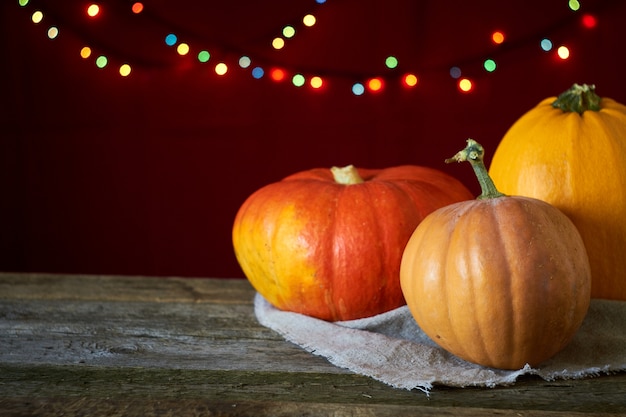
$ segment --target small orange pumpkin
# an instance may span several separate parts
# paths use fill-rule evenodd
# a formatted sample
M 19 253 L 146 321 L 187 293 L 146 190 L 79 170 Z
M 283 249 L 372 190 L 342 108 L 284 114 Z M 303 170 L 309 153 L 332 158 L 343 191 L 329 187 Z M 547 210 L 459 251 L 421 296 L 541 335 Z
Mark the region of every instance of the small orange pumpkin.
M 420 223 L 406 246 L 401 265 L 401 286 L 409 308 L 418 325 L 435 342 L 448 351 L 468 361 L 493 368 L 518 369 L 527 364 L 534 366 L 546 360 L 564 348 L 572 339 L 585 317 L 590 301 L 590 267 L 583 242 L 573 223 L 556 208 L 543 201 L 527 197 L 505 196 L 495 188 L 482 161 L 483 147 L 470 139 L 466 148 L 453 157 L 457 161 L 470 161 L 481 184 L 482 192 L 478 199 L 454 204 L 434 211 Z
M 405 305 L 399 282 L 399 265 L 405 244 L 418 223 L 430 212 L 447 204 L 472 198 L 470 191 L 453 177 L 434 169 L 414 166 L 401 166 L 379 170 L 348 168 L 315 169 L 298 173 L 257 190 L 243 203 L 235 218 L 232 235 L 235 253 L 242 270 L 255 289 L 277 308 L 300 313 L 326 320 L 347 320 L 371 316 Z
M 515 122 L 506 133 L 495 151 L 489 170 L 490 175 L 503 193 L 528 196 L 543 200 L 557 207 L 569 217 L 577 227 L 585 243 L 591 264 L 592 276 L 592 298 L 600 298 L 626 300 L 626 159 L 626 106 L 608 98 L 600 98 L 595 92 L 594 86 L 576 84 L 560 96 L 545 99 Z

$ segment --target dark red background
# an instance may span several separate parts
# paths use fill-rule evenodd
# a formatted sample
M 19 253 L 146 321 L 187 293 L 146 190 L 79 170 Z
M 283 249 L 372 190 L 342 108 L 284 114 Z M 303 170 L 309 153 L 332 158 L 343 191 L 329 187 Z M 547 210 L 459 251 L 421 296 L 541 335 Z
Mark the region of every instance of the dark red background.
M 509 1 L 329 0 L 321 6 L 312 0 L 247 1 L 145 1 L 145 12 L 133 16 L 129 1 L 101 1 L 102 14 L 91 20 L 85 14 L 88 1 L 33 1 L 24 8 L 15 1 L 0 2 L 1 94 L 0 143 L 0 270 L 212 277 L 243 277 L 232 252 L 230 232 L 235 212 L 246 197 L 256 189 L 299 170 L 347 164 L 375 168 L 404 164 L 429 165 L 453 174 L 477 192 L 470 167 L 446 165 L 442 162 L 462 147 L 467 136 L 476 139 L 492 153 L 503 134 L 515 120 L 545 97 L 556 95 L 575 83 L 596 83 L 598 93 L 626 103 L 626 1 L 581 0 L 582 8 L 574 13 L 565 1 Z M 236 69 L 236 60 L 243 52 L 267 70 L 273 66 L 326 77 L 327 83 L 321 91 L 250 77 L 250 70 Z M 352 83 L 374 75 L 385 76 L 385 91 L 356 97 L 349 91 Z M 564 61 L 538 47 L 543 36 L 571 48 L 571 58 Z M 471 94 L 460 93 L 448 70 L 456 64 L 477 86 Z M 295 24 L 298 31 L 283 50 L 272 50 L 270 43 L 286 24 Z M 109 57 L 109 65 L 102 70 L 78 55 L 85 44 Z M 190 56 L 181 57 L 163 41 L 170 31 L 192 46 Z M 421 83 L 411 91 L 399 87 L 398 76 L 408 70 L 418 73 Z M 208 64 L 201 64 L 193 58 L 201 47 L 214 54 Z M 218 77 L 211 69 L 221 59 L 231 66 L 226 76 Z M 318 23 L 310 29 L 297 24 L 306 13 L 314 13 Z M 598 25 L 588 30 L 580 22 L 585 12 L 596 16 Z M 483 59 L 492 57 L 499 65 L 493 74 L 482 70 Z M 130 77 L 122 78 L 116 70 L 123 61 L 134 66 Z M 508 38 L 501 46 L 489 40 L 494 30 L 502 30 Z M 394 54 L 401 64 L 397 70 L 386 69 L 383 59 Z M 36 25 L 29 18 L 37 8 L 45 12 L 44 22 Z M 45 35 L 50 24 L 59 26 L 60 36 L 52 41 Z

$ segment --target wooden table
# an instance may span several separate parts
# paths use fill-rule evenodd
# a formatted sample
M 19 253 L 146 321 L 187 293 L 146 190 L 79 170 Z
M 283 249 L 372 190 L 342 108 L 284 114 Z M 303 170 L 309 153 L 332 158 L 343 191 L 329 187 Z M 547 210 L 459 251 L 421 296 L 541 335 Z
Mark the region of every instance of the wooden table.
M 535 377 L 525 377 L 513 386 L 490 389 L 436 387 L 428 397 L 420 391 L 397 390 L 369 378 L 348 372 L 285 341 L 274 332 L 259 325 L 253 313 L 253 290 L 246 280 L 195 279 L 2 273 L 0 277 L 0 415 L 126 416 L 329 416 L 466 416 L 575 416 L 579 414 L 626 415 L 626 373 L 588 379 L 547 382 Z

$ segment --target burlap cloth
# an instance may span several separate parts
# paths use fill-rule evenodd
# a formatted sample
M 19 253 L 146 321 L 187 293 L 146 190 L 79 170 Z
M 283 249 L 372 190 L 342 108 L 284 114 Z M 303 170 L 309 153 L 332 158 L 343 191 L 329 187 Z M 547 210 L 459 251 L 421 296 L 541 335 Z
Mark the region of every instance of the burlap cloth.
M 375 379 L 397 388 L 408 389 L 418 389 L 428 392 L 435 385 L 459 387 L 476 386 L 490 387 L 513 384 L 520 375 L 533 374 L 547 380 L 579 378 L 626 370 L 626 302 L 602 300 L 593 300 L 583 324 L 572 342 L 561 352 L 534 369 L 529 366 L 513 371 L 497 370 L 473 364 L 460 359 L 440 348 L 423 333 L 414 320 L 406 306 L 373 317 L 350 321 L 331 323 L 300 314 L 277 310 L 258 293 L 255 297 L 255 313 L 259 323 L 279 333 L 287 340 L 316 355 L 324 357 L 334 365 Z

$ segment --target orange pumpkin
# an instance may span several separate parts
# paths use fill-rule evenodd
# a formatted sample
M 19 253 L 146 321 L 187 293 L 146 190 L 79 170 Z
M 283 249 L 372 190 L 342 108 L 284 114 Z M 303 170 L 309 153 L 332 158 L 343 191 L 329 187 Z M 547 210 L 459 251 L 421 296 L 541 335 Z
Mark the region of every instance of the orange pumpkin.
M 543 200 L 555 206 L 568 215 L 577 227 L 585 243 L 591 264 L 592 276 L 592 298 L 600 298 L 626 300 L 626 107 L 608 98 L 600 98 L 592 85 L 575 85 L 560 96 L 545 99 L 515 122 L 507 132 L 494 153 L 489 172 L 501 191 L 508 194 L 523 195 Z
M 236 257 L 244 273 L 255 289 L 277 308 L 300 313 L 326 320 L 347 320 L 371 316 L 404 305 L 399 279 L 399 267 L 403 249 L 409 237 L 422 218 L 437 208 L 472 197 L 468 189 L 451 176 L 430 168 L 413 166 L 402 166 L 380 170 L 347 168 L 315 169 L 298 173 L 257 190 L 243 203 L 235 218 L 232 236 Z
M 526 197 L 506 196 L 497 191 L 482 162 L 483 148 L 470 138 L 467 148 L 457 154 L 453 160 L 471 162 L 484 191 L 478 199 L 457 203 L 434 211 L 421 222 L 407 244 L 401 263 L 401 284 L 409 309 L 421 329 L 441 347 L 463 359 L 485 366 L 504 369 L 518 369 L 527 364 L 534 366 L 546 360 L 564 348 L 572 339 L 585 317 L 590 301 L 590 268 L 582 239 L 572 222 L 556 208 L 543 201 Z

